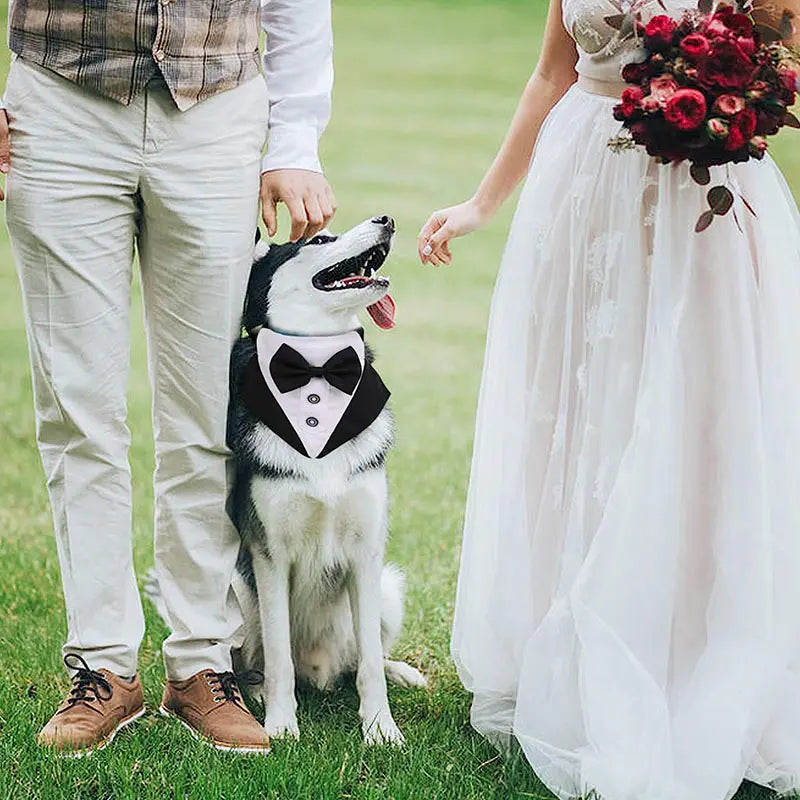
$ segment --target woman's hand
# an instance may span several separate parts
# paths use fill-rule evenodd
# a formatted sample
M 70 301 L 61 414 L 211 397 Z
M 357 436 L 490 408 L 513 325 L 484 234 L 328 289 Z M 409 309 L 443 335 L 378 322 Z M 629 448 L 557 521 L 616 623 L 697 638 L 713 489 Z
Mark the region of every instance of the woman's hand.
M 434 212 L 421 230 L 418 240 L 418 253 L 422 264 L 429 263 L 435 266 L 452 263 L 452 256 L 448 243 L 454 238 L 466 235 L 484 226 L 490 216 L 482 211 L 474 198 L 458 205 Z

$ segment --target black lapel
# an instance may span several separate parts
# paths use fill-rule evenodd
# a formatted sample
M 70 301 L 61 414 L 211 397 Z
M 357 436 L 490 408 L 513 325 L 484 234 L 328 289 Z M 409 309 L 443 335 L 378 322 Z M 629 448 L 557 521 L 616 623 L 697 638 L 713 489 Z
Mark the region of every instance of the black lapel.
M 390 393 L 371 364 L 366 364 L 361 380 L 343 416 L 318 457 L 322 458 L 361 433 L 375 421 L 382 411 L 389 399 Z
M 304 456 L 308 457 L 308 453 L 292 425 L 271 392 L 264 379 L 256 352 L 252 357 L 245 368 L 242 389 L 242 394 L 244 402 L 254 416 L 288 444 Z

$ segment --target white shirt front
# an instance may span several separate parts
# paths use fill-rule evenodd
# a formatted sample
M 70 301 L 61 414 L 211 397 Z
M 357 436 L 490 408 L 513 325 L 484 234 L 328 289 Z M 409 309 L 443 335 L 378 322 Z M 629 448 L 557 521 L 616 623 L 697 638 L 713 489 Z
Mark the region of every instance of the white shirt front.
M 300 353 L 310 365 L 321 367 L 337 352 L 352 347 L 358 356 L 363 371 L 365 363 L 365 346 L 361 335 L 356 331 L 334 336 L 290 336 L 265 328 L 258 333 L 256 344 L 259 366 L 267 386 L 294 429 L 310 457 L 315 458 L 321 453 L 354 397 L 336 388 L 323 378 L 312 378 L 307 385 L 284 393 L 280 392 L 270 372 L 270 363 L 280 347 L 285 344 Z

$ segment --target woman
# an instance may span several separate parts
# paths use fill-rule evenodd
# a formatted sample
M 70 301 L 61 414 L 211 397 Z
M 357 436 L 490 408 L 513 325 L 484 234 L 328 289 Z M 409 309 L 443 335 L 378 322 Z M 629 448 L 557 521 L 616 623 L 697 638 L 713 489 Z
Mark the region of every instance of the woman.
M 705 190 L 691 181 L 687 166 L 662 167 L 642 152 L 613 153 L 606 143 L 620 131 L 611 114 L 622 90 L 620 71 L 635 49 L 603 20 L 619 11 L 603 0 L 552 0 L 542 55 L 500 153 L 472 200 L 434 214 L 420 233 L 422 262 L 450 264 L 449 241 L 485 224 L 523 176 L 536 147 L 503 262 L 493 303 L 479 412 L 452 647 L 461 677 L 474 696 L 472 719 L 478 730 L 500 742 L 515 736 L 538 775 L 561 798 L 595 792 L 607 800 L 728 800 L 744 778 L 781 790 L 800 789 L 800 305 L 800 217 L 790 192 L 771 159 L 732 167 L 729 180 L 756 210 L 757 218 L 737 206 L 742 233 L 730 214 L 699 235 L 692 228 L 706 205 Z M 664 13 L 658 0 L 635 2 L 645 16 Z M 670 15 L 679 16 L 690 0 L 663 0 Z M 800 1 L 782 0 L 797 14 Z

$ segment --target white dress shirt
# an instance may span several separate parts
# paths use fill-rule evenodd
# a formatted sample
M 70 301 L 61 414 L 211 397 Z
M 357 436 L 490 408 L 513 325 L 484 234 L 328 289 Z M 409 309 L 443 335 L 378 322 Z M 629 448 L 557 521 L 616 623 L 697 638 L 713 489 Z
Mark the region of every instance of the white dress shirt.
M 285 168 L 297 168 L 322 172 L 318 154 L 319 140 L 330 119 L 333 78 L 333 39 L 330 0 L 262 0 L 262 27 L 266 34 L 266 44 L 263 60 L 264 71 L 269 93 L 270 113 L 268 146 L 262 167 L 263 171 Z

